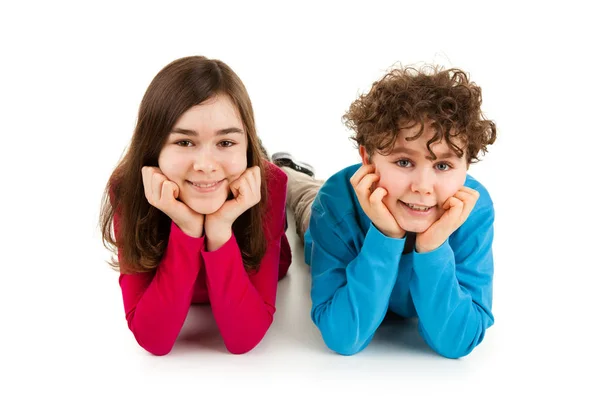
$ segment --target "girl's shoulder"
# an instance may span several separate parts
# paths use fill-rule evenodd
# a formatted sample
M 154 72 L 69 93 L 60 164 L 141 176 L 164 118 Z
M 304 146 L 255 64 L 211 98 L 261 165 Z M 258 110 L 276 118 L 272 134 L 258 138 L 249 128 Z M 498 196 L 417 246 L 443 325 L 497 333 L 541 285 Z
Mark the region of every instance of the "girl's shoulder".
M 288 178 L 284 171 L 274 164 L 269 161 L 265 161 L 265 168 L 266 182 L 270 192 L 274 190 L 276 191 L 282 188 L 286 190 Z

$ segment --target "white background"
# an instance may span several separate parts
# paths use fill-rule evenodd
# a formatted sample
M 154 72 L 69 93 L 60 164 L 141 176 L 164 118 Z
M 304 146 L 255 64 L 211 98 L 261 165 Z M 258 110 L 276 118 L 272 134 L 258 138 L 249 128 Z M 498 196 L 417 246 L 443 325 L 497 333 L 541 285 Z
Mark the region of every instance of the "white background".
M 584 2 L 463 2 L 371 1 L 349 2 L 153 2 L 3 2 L 0 9 L 1 251 L 0 398 L 59 395 L 83 398 L 218 398 L 227 393 L 246 398 L 304 397 L 479 398 L 556 394 L 573 398 L 598 398 L 598 240 L 599 100 L 598 13 Z M 434 63 L 465 69 L 483 89 L 484 113 L 498 125 L 498 140 L 471 173 L 488 187 L 496 206 L 494 325 L 478 348 L 462 360 L 449 360 L 429 352 L 413 326 L 392 322 L 381 328 L 372 345 L 352 358 L 329 353 L 309 318 L 309 274 L 292 226 L 288 232 L 295 258 L 288 277 L 280 283 L 275 323 L 261 344 L 245 356 L 227 354 L 208 309 L 194 309 L 171 355 L 154 358 L 140 348 L 127 328 L 116 275 L 105 262 L 110 254 L 101 245 L 97 221 L 103 187 L 130 140 L 139 103 L 151 79 L 165 65 L 176 58 L 198 54 L 224 60 L 243 78 L 254 104 L 259 133 L 270 152 L 287 150 L 314 165 L 322 179 L 359 158 L 340 119 L 351 102 L 394 64 Z

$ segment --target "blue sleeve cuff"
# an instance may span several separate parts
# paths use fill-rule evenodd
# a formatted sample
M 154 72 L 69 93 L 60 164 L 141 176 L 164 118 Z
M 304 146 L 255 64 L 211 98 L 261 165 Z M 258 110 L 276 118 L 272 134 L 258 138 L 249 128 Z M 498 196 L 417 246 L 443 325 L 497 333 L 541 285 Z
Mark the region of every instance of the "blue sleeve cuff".
M 414 269 L 417 270 L 421 268 L 426 268 L 430 269 L 435 267 L 442 268 L 449 264 L 454 265 L 454 253 L 447 238 L 442 245 L 432 251 L 420 253 L 415 250 L 413 254 L 414 265 Z

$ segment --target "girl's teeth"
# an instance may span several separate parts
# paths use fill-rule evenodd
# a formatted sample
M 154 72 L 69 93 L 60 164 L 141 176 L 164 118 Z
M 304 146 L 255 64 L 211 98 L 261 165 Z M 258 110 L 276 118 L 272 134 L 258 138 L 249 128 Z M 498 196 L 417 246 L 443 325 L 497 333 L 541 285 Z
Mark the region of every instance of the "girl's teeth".
M 205 188 L 214 187 L 216 185 L 216 181 L 215 183 L 209 184 L 199 184 L 193 183 L 193 185 L 201 188 Z

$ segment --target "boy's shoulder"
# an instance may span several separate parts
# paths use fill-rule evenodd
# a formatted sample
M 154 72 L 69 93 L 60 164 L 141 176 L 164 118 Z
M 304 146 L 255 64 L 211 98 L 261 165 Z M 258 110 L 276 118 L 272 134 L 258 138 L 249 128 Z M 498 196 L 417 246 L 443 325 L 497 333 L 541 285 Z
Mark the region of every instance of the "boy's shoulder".
M 318 193 L 313 204 L 313 212 L 328 214 L 327 215 L 335 224 L 350 214 L 356 217 L 358 210 L 362 211 L 354 190 L 350 182 L 350 180 L 356 171 L 360 168 L 361 164 L 359 163 L 346 167 L 330 176 L 323 184 Z

